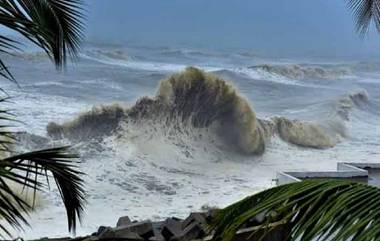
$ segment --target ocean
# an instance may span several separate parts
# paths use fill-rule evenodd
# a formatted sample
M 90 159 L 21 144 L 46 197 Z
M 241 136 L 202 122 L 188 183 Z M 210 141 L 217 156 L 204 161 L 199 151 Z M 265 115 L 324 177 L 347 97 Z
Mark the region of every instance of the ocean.
M 86 173 L 85 184 L 87 203 L 81 226 L 77 229 L 77 235 L 85 235 L 96 231 L 99 226 L 114 226 L 120 216 L 127 215 L 136 220 L 149 219 L 155 220 L 169 216 L 184 217 L 190 212 L 212 207 L 223 207 L 266 188 L 275 186 L 276 171 L 335 170 L 337 162 L 379 162 L 380 155 L 380 63 L 370 59 L 309 58 L 305 57 L 281 58 L 259 56 L 249 52 L 217 51 L 136 44 L 124 46 L 86 43 L 74 64 L 70 64 L 64 73 L 59 73 L 43 53 L 33 50 L 4 58 L 20 85 L 3 80 L 2 87 L 12 98 L 7 105 L 23 123 L 18 124 L 16 130 L 27 132 L 28 137 L 23 140 L 18 148 L 23 151 L 47 147 L 34 139 L 40 136 L 48 139 L 48 146 L 71 145 L 81 156 L 80 170 Z M 30 217 L 31 228 L 14 235 L 29 238 L 68 236 L 66 215 L 57 188 L 41 194 L 40 206 Z M 185 70 L 189 65 L 198 69 L 188 69 L 210 82 L 199 82 L 185 75 L 168 78 L 174 74 Z

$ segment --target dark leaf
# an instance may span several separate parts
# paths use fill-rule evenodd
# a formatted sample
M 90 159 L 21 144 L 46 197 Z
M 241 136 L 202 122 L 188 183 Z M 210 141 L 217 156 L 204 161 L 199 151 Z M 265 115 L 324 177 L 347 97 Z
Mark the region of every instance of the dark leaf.
M 221 210 L 211 226 L 215 231 L 214 240 L 231 241 L 235 236 L 236 232 L 254 218 L 260 216 L 264 216 L 264 221 L 255 225 L 255 228 L 264 230 L 275 229 L 276 226 L 286 224 L 291 228 L 289 236 L 289 240 L 300 240 L 304 241 L 319 240 L 324 240 L 343 241 L 350 240 L 354 241 L 375 240 L 380 240 L 380 189 L 366 184 L 339 180 L 310 180 L 276 187 L 254 195 Z M 259 233 L 254 233 L 256 239 L 263 238 Z
M 356 26 L 356 28 L 359 34 L 364 35 L 368 32 L 368 30 L 372 21 L 375 25 L 376 29 L 380 32 L 380 0 L 347 0 L 347 3 L 349 8 L 352 12 Z

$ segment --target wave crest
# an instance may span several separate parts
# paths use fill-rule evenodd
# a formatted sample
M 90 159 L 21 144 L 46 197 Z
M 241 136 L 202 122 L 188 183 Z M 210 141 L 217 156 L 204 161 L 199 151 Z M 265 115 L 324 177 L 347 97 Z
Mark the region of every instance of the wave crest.
M 321 149 L 333 147 L 336 143 L 320 125 L 314 123 L 308 122 L 303 122 L 296 120 L 292 121 L 282 117 L 273 118 L 276 128 L 277 133 L 283 140 L 288 142 L 294 144 L 305 147 L 309 147 Z
M 264 71 L 268 73 L 283 76 L 290 79 L 300 80 L 311 79 L 333 79 L 342 77 L 350 74 L 350 71 L 347 69 L 339 67 L 340 68 L 328 68 L 320 66 L 306 66 L 293 64 L 275 65 L 263 64 L 265 65 L 261 65 L 249 67 L 251 69 L 259 71 Z
M 349 116 L 352 109 L 356 107 L 359 108 L 363 107 L 364 105 L 368 104 L 369 98 L 367 91 L 363 90 L 358 90 L 347 94 L 338 100 L 337 109 L 337 114 L 342 118 L 345 120 L 350 120 Z
M 95 138 L 99 138 L 110 135 L 118 128 L 120 122 L 125 116 L 125 109 L 119 105 L 115 104 L 115 105 L 106 106 L 94 107 L 89 111 L 81 114 L 73 120 L 65 123 L 61 125 L 53 122 L 49 123 L 47 127 L 47 132 L 50 137 L 57 139 L 67 138 L 71 140 L 80 141 L 84 141 Z
M 50 123 L 47 128 L 48 134 L 53 137 L 58 138 L 64 137 L 77 141 L 92 139 L 114 134 L 121 138 L 129 133 L 134 133 L 124 128 L 136 128 L 136 122 L 140 128 L 155 132 L 166 128 L 176 135 L 181 135 L 185 132 L 191 134 L 195 127 L 198 132 L 203 130 L 205 135 L 211 135 L 218 139 L 240 153 L 249 154 L 263 154 L 267 143 L 273 135 L 277 134 L 280 138 L 287 142 L 305 147 L 320 148 L 326 148 L 334 146 L 335 142 L 322 127 L 317 124 L 290 120 L 283 118 L 274 118 L 270 120 L 261 120 L 257 118 L 255 113 L 246 99 L 238 93 L 234 87 L 218 77 L 191 67 L 180 73 L 175 74 L 160 83 L 157 94 L 154 98 L 144 97 L 137 101 L 135 105 L 128 109 L 117 105 L 97 107 L 86 113 L 82 114 L 72 121 L 62 124 Z M 154 124 L 149 126 L 149 122 Z
M 182 122 L 187 122 L 191 125 L 198 128 L 205 128 L 210 127 L 214 130 L 216 134 L 228 141 L 235 144 L 239 149 L 248 154 L 259 154 L 263 152 L 265 148 L 265 139 L 255 114 L 252 110 L 247 100 L 239 95 L 234 88 L 223 80 L 214 75 L 208 74 L 198 69 L 189 67 L 182 73 L 172 75 L 166 80 L 161 82 L 156 98 L 154 100 L 144 99 L 142 109 L 139 113 L 145 113 L 148 108 L 150 113 L 154 113 L 154 117 L 157 118 L 157 109 L 161 116 L 169 121 L 178 119 Z M 140 106 L 142 102 L 140 101 L 136 106 Z M 151 105 L 155 106 L 152 111 Z

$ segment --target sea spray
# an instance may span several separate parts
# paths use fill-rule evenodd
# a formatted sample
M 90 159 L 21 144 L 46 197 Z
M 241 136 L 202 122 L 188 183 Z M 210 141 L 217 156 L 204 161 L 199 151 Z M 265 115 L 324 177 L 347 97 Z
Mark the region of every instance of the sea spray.
M 282 117 L 272 119 L 275 124 L 277 133 L 284 141 L 301 146 L 322 149 L 326 148 L 333 147 L 336 143 L 320 125 L 314 123 L 308 122 L 301 122 L 296 120 L 292 121 Z
M 347 121 L 350 120 L 349 115 L 353 108 L 358 107 L 356 108 L 360 108 L 367 104 L 368 104 L 369 98 L 368 93 L 364 90 L 356 90 L 358 91 L 353 91 L 341 97 L 338 101 L 336 105 L 336 112 L 342 119 Z
M 53 122 L 49 123 L 47 127 L 48 135 L 54 139 L 69 138 L 67 139 L 78 141 L 85 141 L 93 138 L 97 138 L 110 135 L 119 125 L 121 118 L 125 117 L 125 109 L 119 105 L 115 104 L 114 105 L 106 106 L 94 107 L 89 111 L 80 115 L 72 121 L 59 125 Z
M 192 125 L 196 127 L 207 127 L 211 125 L 216 125 L 217 132 L 220 137 L 236 145 L 241 151 L 247 154 L 260 154 L 264 152 L 265 146 L 265 139 L 256 116 L 247 100 L 237 93 L 234 88 L 223 80 L 214 75 L 206 73 L 196 68 L 187 68 L 185 72 L 173 75 L 169 78 L 161 83 L 158 93 L 157 98 L 165 103 L 169 107 L 171 115 L 178 115 L 184 120 L 190 120 Z
M 90 111 L 81 115 L 72 121 L 62 124 L 50 123 L 47 128 L 48 134 L 53 137 L 58 138 L 64 137 L 74 141 L 82 141 L 116 134 L 120 138 L 125 138 L 130 132 L 127 128 L 141 128 L 151 132 L 170 133 L 169 136 L 181 135 L 185 133 L 190 136 L 197 129 L 197 133 L 202 132 L 206 135 L 212 135 L 214 139 L 220 140 L 233 150 L 245 155 L 261 154 L 265 151 L 265 147 L 272 137 L 276 135 L 286 142 L 305 147 L 322 149 L 332 147 L 338 142 L 338 138 L 329 133 L 329 129 L 317 123 L 294 120 L 290 120 L 283 117 L 277 117 L 267 120 L 258 119 L 249 102 L 230 84 L 215 75 L 191 67 L 180 73 L 175 74 L 160 83 L 157 93 L 154 98 L 142 97 L 131 108 L 125 108 L 119 105 L 95 107 Z M 366 97 L 353 95 L 350 99 L 362 99 Z
M 260 154 L 264 152 L 265 146 L 265 135 L 262 128 L 247 100 L 238 94 L 234 88 L 223 80 L 214 75 L 206 73 L 196 68 L 187 68 L 183 73 L 175 74 L 161 82 L 157 95 L 153 99 L 145 97 L 137 101 L 135 105 L 128 109 L 124 109 L 117 105 L 95 108 L 89 112 L 81 115 L 72 121 L 61 125 L 54 123 L 50 123 L 47 128 L 48 134 L 56 138 L 63 137 L 75 140 L 83 140 L 100 136 L 116 130 L 121 121 L 128 122 L 132 121 L 139 122 L 144 122 L 151 120 L 167 123 L 172 122 L 186 123 L 197 128 L 209 128 L 214 130 L 216 135 L 233 145 L 241 152 L 247 154 Z

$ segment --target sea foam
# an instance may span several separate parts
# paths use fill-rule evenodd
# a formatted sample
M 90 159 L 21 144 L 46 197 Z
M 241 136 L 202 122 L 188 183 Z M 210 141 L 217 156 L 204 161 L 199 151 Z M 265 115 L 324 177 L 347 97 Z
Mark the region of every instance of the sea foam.
M 338 141 L 329 130 L 316 122 L 308 122 L 297 120 L 291 120 L 284 117 L 274 117 L 268 120 L 259 120 L 251 105 L 243 95 L 231 84 L 215 75 L 208 73 L 196 68 L 188 67 L 185 71 L 172 75 L 160 83 L 155 98 L 142 97 L 132 107 L 128 108 L 116 105 L 96 107 L 86 113 L 81 114 L 75 119 L 63 124 L 50 123 L 47 128 L 48 134 L 53 137 L 58 138 L 65 137 L 75 141 L 85 140 L 107 136 L 114 134 L 121 138 L 128 133 L 125 128 L 136 126 L 130 123 L 139 123 L 140 128 L 147 128 L 148 123 L 160 123 L 160 129 L 169 129 L 173 132 L 190 132 L 195 129 L 204 130 L 206 135 L 212 135 L 219 139 L 233 150 L 246 155 L 258 155 L 263 153 L 271 138 L 277 136 L 286 142 L 304 147 L 315 148 L 326 148 L 333 147 Z M 347 97 L 353 104 L 366 98 L 365 93 L 351 94 Z M 341 103 L 347 103 L 343 99 Z M 341 107 L 338 111 L 347 107 Z

